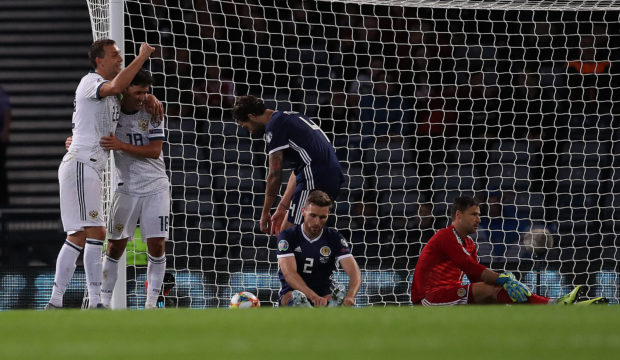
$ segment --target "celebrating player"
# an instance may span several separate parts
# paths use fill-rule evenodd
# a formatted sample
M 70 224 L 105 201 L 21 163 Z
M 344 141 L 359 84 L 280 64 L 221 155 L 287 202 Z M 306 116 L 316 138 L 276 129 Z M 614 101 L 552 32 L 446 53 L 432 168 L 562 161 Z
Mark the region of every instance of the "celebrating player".
M 325 192 L 317 190 L 310 192 L 302 209 L 303 223 L 284 230 L 279 234 L 277 256 L 280 269 L 279 274 L 281 285 L 279 304 L 283 306 L 292 306 L 311 307 L 311 303 L 315 306 L 334 306 L 341 305 L 350 306 L 355 304 L 355 297 L 361 285 L 361 272 L 351 253 L 344 237 L 335 230 L 325 226 L 333 200 Z M 332 277 L 337 261 L 349 277 L 349 288 L 346 293 L 343 285 L 334 285 Z
M 269 170 L 267 178 L 266 192 L 260 222 L 261 231 L 278 235 L 280 231 L 289 228 L 295 224 L 300 224 L 303 219 L 302 208 L 310 192 L 315 189 L 324 191 L 334 201 L 345 178 L 333 147 L 324 132 L 307 117 L 299 113 L 275 111 L 265 107 L 263 101 L 253 96 L 242 96 L 237 99 L 233 111 L 233 119 L 252 134 L 265 135 L 269 157 Z M 293 168 L 287 187 L 273 215 L 269 213 L 279 192 L 282 181 L 282 170 L 285 166 Z
M 115 130 L 119 115 L 120 107 L 118 96 L 130 83 L 138 71 L 155 49 L 147 44 L 142 44 L 138 55 L 125 69 L 121 70 L 123 60 L 120 51 L 113 40 L 96 40 L 90 47 L 89 58 L 94 70 L 82 78 L 76 90 L 73 118 L 73 141 L 59 168 L 60 198 L 61 214 L 64 230 L 68 232 L 67 238 L 58 255 L 53 290 L 47 309 L 62 307 L 63 295 L 76 267 L 76 261 L 80 251 L 84 248 L 84 263 L 90 307 L 97 307 L 100 302 L 100 291 L 102 275 L 101 254 L 105 233 L 102 198 L 102 174 L 105 168 L 109 152 L 99 145 L 100 137 L 108 135 Z
M 425 306 L 469 304 L 518 303 L 547 304 L 571 304 L 575 303 L 580 293 L 580 285 L 572 291 L 556 300 L 534 294 L 510 273 L 505 272 L 501 274 L 491 270 L 478 263 L 476 250 L 476 246 L 469 235 L 475 233 L 480 221 L 480 209 L 477 203 L 473 198 L 465 196 L 455 199 L 452 209 L 452 225 L 437 232 L 429 241 L 422 251 L 415 269 L 411 291 L 411 299 L 414 304 L 421 304 Z M 580 302 L 579 304 L 587 304 L 603 302 L 603 297 Z M 461 284 L 465 273 L 471 283 L 467 285 Z
M 150 120 L 151 116 L 143 108 L 149 88 L 153 81 L 151 73 L 142 68 L 132 81 L 130 86 L 122 93 L 121 112 L 115 135 L 101 137 L 100 145 L 107 150 L 115 150 L 115 162 L 119 177 L 118 187 L 115 194 L 109 224 L 107 253 L 103 264 L 102 303 L 105 308 L 109 308 L 118 273 L 118 262 L 124 251 L 130 236 L 134 234 L 139 218 L 141 225 L 141 231 L 147 244 L 148 252 L 147 282 L 149 286 L 145 308 L 155 308 L 164 276 L 166 263 L 165 254 L 165 241 L 168 235 L 169 200 L 169 184 L 161 151 L 164 138 L 164 125 L 162 119 Z M 67 148 L 71 144 L 72 138 L 68 137 L 66 143 Z
M 142 68 L 134 78 L 131 84 L 123 93 L 120 116 L 115 135 L 101 137 L 100 145 L 104 150 L 115 150 L 115 163 L 119 177 L 119 182 L 113 201 L 108 230 L 108 247 L 103 266 L 102 304 L 109 308 L 118 272 L 118 261 L 125 249 L 129 238 L 134 234 L 138 219 L 140 219 L 141 232 L 147 243 L 148 253 L 147 281 L 148 285 L 145 308 L 155 308 L 162 284 L 166 266 L 165 241 L 168 236 L 168 224 L 170 203 L 169 182 L 165 169 L 162 151 L 164 136 L 164 124 L 162 118 L 152 119 L 144 108 L 145 99 L 153 80 L 151 74 Z

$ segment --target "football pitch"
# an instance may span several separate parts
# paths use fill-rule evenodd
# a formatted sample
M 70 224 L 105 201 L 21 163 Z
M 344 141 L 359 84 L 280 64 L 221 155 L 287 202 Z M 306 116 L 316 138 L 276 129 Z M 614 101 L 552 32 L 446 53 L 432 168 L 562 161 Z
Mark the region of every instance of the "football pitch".
M 9 311 L 0 313 L 0 359 L 276 359 L 390 359 L 399 358 L 422 359 L 570 359 L 617 358 L 620 353 L 620 306 L 562 307 L 540 306 L 468 306 L 447 308 L 397 307 L 378 308 L 282 309 L 265 308 L 240 310 L 218 309 L 195 310 L 185 309 L 172 309 L 148 311 L 83 311 L 79 310 L 45 311 Z

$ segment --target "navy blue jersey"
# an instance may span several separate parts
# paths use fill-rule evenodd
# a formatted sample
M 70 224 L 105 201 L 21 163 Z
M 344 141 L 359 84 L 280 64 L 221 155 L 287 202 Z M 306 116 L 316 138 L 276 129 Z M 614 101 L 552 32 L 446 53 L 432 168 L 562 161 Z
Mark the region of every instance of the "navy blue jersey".
M 312 190 L 316 189 L 324 191 L 334 198 L 344 179 L 341 167 L 338 161 L 334 148 L 322 130 L 307 117 L 301 113 L 275 111 L 265 129 L 265 136 L 268 154 L 283 150 L 283 167 L 288 168 L 293 168 L 296 178 L 297 185 L 302 189 Z M 333 186 L 337 186 L 336 194 L 334 194 Z
M 298 273 L 309 287 L 320 296 L 325 296 L 331 293 L 333 289 L 333 273 L 336 268 L 336 262 L 343 258 L 352 256 L 346 240 L 339 232 L 332 228 L 324 227 L 320 236 L 313 240 L 309 239 L 302 231 L 302 225 L 297 225 L 281 232 L 278 238 L 278 247 L 277 256 L 278 258 L 291 256 L 295 257 Z M 283 273 L 280 269 L 278 273 L 281 284 L 280 296 L 284 295 L 286 292 L 294 290 L 285 280 Z

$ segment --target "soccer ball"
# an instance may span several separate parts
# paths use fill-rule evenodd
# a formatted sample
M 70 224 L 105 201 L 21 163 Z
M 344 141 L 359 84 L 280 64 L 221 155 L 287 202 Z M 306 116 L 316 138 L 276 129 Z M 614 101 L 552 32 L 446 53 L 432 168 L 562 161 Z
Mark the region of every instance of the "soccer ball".
M 548 249 L 554 247 L 554 237 L 546 228 L 538 227 L 533 227 L 530 231 L 525 234 L 523 238 L 523 245 L 525 245 L 526 249 L 529 253 L 535 253 L 541 255 L 545 253 Z
M 257 297 L 253 294 L 249 292 L 244 291 L 236 293 L 231 299 L 230 302 L 230 308 L 255 308 L 260 307 L 260 303 Z

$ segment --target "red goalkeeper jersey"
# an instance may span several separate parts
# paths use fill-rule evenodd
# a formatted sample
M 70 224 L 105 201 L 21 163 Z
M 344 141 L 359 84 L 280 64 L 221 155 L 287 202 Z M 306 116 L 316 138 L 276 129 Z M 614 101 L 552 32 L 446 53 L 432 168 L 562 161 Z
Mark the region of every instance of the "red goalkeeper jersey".
M 480 281 L 480 275 L 486 267 L 478 263 L 476 249 L 476 245 L 468 235 L 463 241 L 457 234 L 452 225 L 437 232 L 429 241 L 422 251 L 415 269 L 411 291 L 411 299 L 414 304 L 418 303 L 424 298 L 426 293 L 445 287 L 459 286 L 462 282 L 465 273 L 471 283 Z

